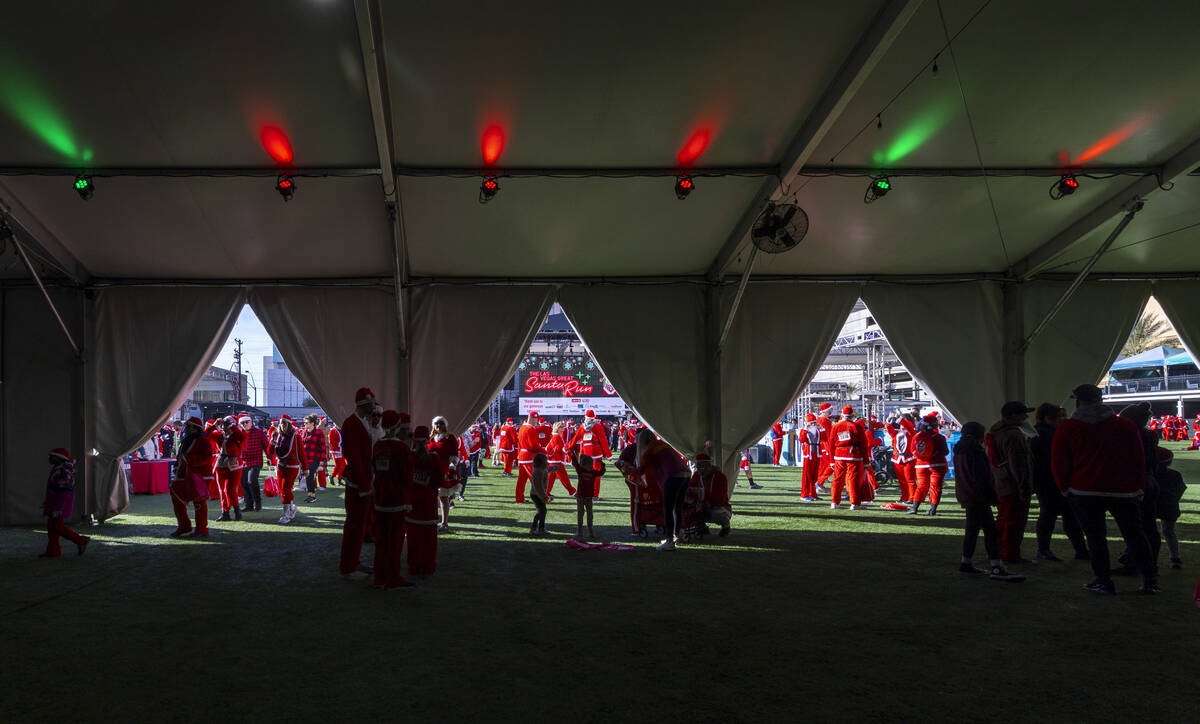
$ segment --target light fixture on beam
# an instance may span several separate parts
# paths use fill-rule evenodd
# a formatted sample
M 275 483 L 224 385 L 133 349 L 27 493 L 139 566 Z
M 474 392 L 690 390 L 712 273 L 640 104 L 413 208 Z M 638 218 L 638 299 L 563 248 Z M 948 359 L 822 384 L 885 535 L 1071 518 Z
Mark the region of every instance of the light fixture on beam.
M 887 176 L 882 176 L 873 177 L 864 196 L 864 203 L 871 203 L 881 198 L 889 193 L 891 189 L 890 181 Z
M 1049 194 L 1052 199 L 1057 200 L 1070 195 L 1079 189 L 1079 183 L 1075 176 L 1070 174 L 1064 174 L 1050 189 Z
M 694 190 L 695 186 L 693 178 L 687 174 L 681 174 L 677 176 L 675 184 L 675 192 L 677 199 L 682 200 L 686 199 L 690 193 Z
M 494 176 L 486 176 L 481 184 L 478 200 L 482 204 L 486 204 L 495 197 L 499 190 L 498 179 Z
M 81 174 L 76 176 L 74 182 L 74 188 L 82 200 L 88 200 L 92 198 L 95 190 L 95 186 L 91 176 Z
M 280 174 L 277 179 L 275 187 L 285 202 L 292 200 L 296 187 L 293 177 L 287 174 Z

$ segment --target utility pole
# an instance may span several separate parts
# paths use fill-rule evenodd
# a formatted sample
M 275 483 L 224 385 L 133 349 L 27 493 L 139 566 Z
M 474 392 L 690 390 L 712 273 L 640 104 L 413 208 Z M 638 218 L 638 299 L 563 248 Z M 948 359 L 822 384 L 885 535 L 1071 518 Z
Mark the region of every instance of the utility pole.
M 238 404 L 243 403 L 242 394 L 242 340 L 234 338 L 235 346 L 234 356 L 235 364 L 235 376 L 234 385 L 235 399 Z

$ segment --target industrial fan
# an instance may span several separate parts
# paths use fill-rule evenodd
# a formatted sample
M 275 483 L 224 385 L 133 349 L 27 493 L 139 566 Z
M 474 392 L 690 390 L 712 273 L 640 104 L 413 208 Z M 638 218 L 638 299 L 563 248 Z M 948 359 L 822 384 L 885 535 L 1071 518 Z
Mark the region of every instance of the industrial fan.
M 757 249 L 772 254 L 783 253 L 797 246 L 804 238 L 809 228 L 809 220 L 805 211 L 794 203 L 768 203 L 752 227 L 751 238 Z

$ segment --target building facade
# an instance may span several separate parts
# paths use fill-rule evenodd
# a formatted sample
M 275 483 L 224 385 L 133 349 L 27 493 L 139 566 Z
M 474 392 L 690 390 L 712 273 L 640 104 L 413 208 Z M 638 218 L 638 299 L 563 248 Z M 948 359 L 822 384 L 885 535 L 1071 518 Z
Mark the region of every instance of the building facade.
M 304 401 L 310 397 L 307 391 L 287 366 L 279 352 L 278 348 L 272 345 L 272 355 L 263 357 L 263 365 L 264 407 L 285 407 L 289 408 L 304 407 Z
M 213 366 L 205 373 L 189 398 L 193 402 L 230 402 L 249 403 L 249 398 L 246 374 L 238 375 L 235 371 Z

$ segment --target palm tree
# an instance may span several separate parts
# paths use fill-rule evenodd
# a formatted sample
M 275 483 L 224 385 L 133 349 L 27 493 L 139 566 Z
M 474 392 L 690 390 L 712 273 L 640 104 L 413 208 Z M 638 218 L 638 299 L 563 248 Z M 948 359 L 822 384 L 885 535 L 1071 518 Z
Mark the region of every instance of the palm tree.
M 1181 343 L 1165 319 L 1159 316 L 1144 311 L 1133 327 L 1130 335 L 1121 352 L 1121 356 L 1129 356 L 1141 353 L 1162 345 L 1181 347 Z
M 845 388 L 847 399 L 856 399 L 861 391 L 861 386 L 854 383 L 847 383 Z

